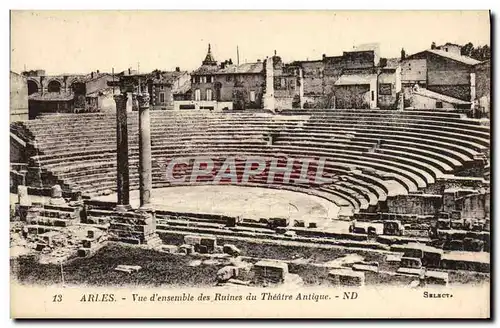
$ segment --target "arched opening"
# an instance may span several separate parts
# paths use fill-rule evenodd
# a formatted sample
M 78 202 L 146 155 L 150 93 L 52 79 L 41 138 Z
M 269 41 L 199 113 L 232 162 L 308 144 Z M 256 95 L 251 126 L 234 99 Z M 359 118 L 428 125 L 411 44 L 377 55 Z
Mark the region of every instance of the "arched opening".
M 60 92 L 61 87 L 61 83 L 57 81 L 53 80 L 54 81 L 50 81 L 47 87 L 48 92 Z
M 37 90 L 39 89 L 37 83 L 31 80 L 28 80 L 27 83 L 28 91 L 28 95 L 30 95 L 39 91 Z
M 86 106 L 86 100 L 85 93 L 86 95 L 85 83 L 84 83 L 76 81 L 71 84 L 71 89 L 73 90 L 74 96 L 74 107 L 80 111 L 84 110 Z

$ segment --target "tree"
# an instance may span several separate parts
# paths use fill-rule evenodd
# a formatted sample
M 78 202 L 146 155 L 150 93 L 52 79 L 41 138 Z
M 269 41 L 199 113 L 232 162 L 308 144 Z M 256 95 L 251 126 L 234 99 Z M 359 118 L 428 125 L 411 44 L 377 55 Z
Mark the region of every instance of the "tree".
M 484 45 L 482 48 L 482 54 L 481 52 L 482 58 L 479 60 L 485 61 L 483 60 L 487 60 L 491 58 L 491 51 L 489 46 L 488 45 Z
M 475 48 L 473 46 L 469 53 L 467 48 L 466 50 L 461 52 L 462 55 L 465 55 L 480 61 L 483 61 L 491 58 L 491 50 L 489 46 L 487 45 L 483 45 L 485 46 L 479 46 Z M 465 46 L 464 47 L 468 46 L 468 44 Z
M 469 42 L 461 48 L 461 55 L 468 56 L 470 57 L 471 56 L 474 49 L 473 43 Z
M 403 47 L 401 50 L 401 60 L 404 60 L 406 57 L 406 53 Z

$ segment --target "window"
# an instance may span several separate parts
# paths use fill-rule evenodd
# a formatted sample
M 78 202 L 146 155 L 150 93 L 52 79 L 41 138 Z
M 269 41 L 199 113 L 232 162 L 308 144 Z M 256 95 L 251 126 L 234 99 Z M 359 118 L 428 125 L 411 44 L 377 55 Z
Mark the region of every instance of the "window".
M 160 85 L 160 90 L 164 90 L 164 85 Z
M 208 101 L 212 101 L 212 91 L 211 89 L 207 89 L 206 92 L 206 100 Z
M 50 92 L 60 92 L 61 88 L 61 83 L 55 80 L 51 81 L 50 81 L 47 87 L 49 93 Z
M 159 94 L 160 102 L 161 103 L 165 103 L 165 92 L 164 94 L 163 92 Z
M 195 78 L 195 83 L 200 83 L 200 78 L 201 77 L 197 76 Z
M 250 91 L 250 100 L 251 102 L 255 102 L 255 91 Z
M 390 83 L 383 83 L 379 84 L 379 94 L 382 95 L 391 95 L 392 93 L 392 84 Z
M 207 79 L 207 83 L 212 83 L 213 81 L 213 77 L 212 76 L 208 76 Z
M 441 101 L 437 101 L 436 104 L 436 108 L 443 108 L 443 103 Z
M 374 101 L 375 99 L 375 95 L 373 89 L 371 92 L 371 101 Z
M 206 76 L 202 76 L 201 80 L 202 78 L 201 83 L 206 83 L 207 81 L 207 77 Z
M 196 89 L 195 92 L 195 101 L 200 101 L 201 99 L 201 93 L 200 89 Z

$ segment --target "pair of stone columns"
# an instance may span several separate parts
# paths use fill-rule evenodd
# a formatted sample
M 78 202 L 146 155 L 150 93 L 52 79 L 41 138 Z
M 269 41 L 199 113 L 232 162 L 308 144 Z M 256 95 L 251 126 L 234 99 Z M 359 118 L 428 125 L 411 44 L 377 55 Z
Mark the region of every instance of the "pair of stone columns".
M 117 147 L 117 211 L 126 211 L 131 209 L 130 202 L 129 154 L 128 143 L 127 108 L 127 102 L 128 98 L 126 92 L 115 96 L 116 107 L 117 139 L 116 137 Z M 134 94 L 132 98 L 133 102 L 137 101 L 139 109 L 139 168 L 140 190 L 140 204 L 141 208 L 148 209 L 151 204 L 152 175 L 151 154 L 151 135 L 150 120 L 149 103 L 150 97 L 148 93 Z

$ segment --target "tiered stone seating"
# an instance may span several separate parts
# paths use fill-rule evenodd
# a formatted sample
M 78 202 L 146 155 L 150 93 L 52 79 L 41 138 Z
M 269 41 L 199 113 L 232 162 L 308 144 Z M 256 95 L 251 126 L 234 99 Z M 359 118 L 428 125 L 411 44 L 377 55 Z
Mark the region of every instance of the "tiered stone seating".
M 203 155 L 214 158 L 257 156 L 268 158 L 279 156 L 298 158 L 327 158 L 325 172 L 334 178 L 332 185 L 308 186 L 293 184 L 267 185 L 262 181 L 249 181 L 247 185 L 280 188 L 314 194 L 350 208 L 354 213 L 375 208 L 389 197 L 411 193 L 474 163 L 474 157 L 489 148 L 489 127 L 455 113 L 439 111 L 332 110 L 328 111 L 291 110 L 275 114 L 243 112 L 221 113 L 190 111 L 153 111 L 151 115 L 153 178 L 153 187 L 167 187 L 163 163 L 168 158 Z M 54 176 L 67 191 L 80 190 L 88 197 L 114 192 L 116 185 L 116 124 L 114 114 L 80 114 L 70 115 L 45 116 L 40 119 L 24 122 L 24 127 L 16 126 L 12 131 L 24 131 L 23 136 L 34 136 L 31 143 L 35 155 L 30 158 L 29 168 L 31 176 L 40 175 L 37 187 L 44 187 L 44 178 Z M 138 189 L 138 118 L 135 112 L 129 114 L 129 158 L 131 189 Z

